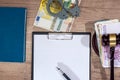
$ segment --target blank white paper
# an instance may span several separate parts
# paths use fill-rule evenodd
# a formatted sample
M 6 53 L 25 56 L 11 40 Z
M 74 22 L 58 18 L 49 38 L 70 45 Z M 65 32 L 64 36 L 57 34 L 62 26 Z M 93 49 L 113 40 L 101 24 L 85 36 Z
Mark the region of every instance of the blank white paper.
M 48 39 L 48 35 L 42 34 L 35 34 L 33 38 L 34 38 L 34 41 L 33 60 L 34 58 L 33 63 L 33 80 L 66 80 L 62 75 L 56 68 L 56 67 L 60 67 L 69 77 L 72 80 L 90 80 L 90 43 L 89 38 L 90 40 L 90 35 L 86 34 L 82 35 L 83 34 L 77 35 L 73 35 L 73 39 L 71 40 L 50 40 Z

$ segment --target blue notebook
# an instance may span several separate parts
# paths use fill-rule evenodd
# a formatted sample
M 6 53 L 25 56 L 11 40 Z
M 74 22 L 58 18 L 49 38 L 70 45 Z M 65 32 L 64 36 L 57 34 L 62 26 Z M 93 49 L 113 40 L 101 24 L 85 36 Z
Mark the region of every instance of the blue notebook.
M 25 61 L 26 49 L 26 45 L 25 47 L 26 43 L 26 10 L 25 8 L 21 8 L 7 7 L 0 7 L 0 62 L 23 62 Z

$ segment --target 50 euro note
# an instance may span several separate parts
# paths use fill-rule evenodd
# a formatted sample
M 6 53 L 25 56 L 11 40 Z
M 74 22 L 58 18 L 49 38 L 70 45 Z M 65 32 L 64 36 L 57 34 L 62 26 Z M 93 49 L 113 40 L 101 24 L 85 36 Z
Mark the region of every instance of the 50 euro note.
M 48 1 L 49 0 L 41 0 L 41 3 L 36 17 L 34 22 L 34 26 L 38 27 L 52 31 L 56 31 L 59 32 L 60 31 L 65 32 L 69 32 L 70 31 L 75 18 L 70 16 L 69 18 L 65 19 L 64 20 L 57 17 L 54 17 L 52 16 L 47 12 L 46 5 Z M 57 13 L 61 10 L 61 6 L 60 5 L 57 1 L 58 0 L 54 0 L 54 3 L 51 4 L 50 8 L 53 13 Z M 63 0 L 64 5 L 66 8 L 70 8 L 74 6 L 76 4 L 75 1 L 76 0 Z M 80 2 L 77 4 L 80 4 L 81 0 L 77 0 Z

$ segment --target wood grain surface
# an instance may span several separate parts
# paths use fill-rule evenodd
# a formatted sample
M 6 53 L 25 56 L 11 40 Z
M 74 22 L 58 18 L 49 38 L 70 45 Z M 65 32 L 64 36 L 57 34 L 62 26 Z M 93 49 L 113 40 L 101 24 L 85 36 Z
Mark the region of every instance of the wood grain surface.
M 46 30 L 34 27 L 33 24 L 34 20 L 38 10 L 40 2 L 40 0 L 0 0 L 0 6 L 9 7 L 26 7 L 27 9 L 27 25 L 26 48 L 26 62 L 24 63 L 8 63 L 0 62 L 0 80 L 31 80 L 31 73 L 32 55 L 32 32 L 35 31 L 46 31 Z M 81 9 L 81 13 L 80 17 L 77 18 L 74 23 L 71 32 L 85 32 L 87 31 L 92 33 L 92 35 L 94 31 L 93 28 L 93 23 L 98 20 L 107 19 L 116 19 L 114 18 L 120 19 L 120 0 L 82 0 L 81 3 L 80 7 Z M 99 58 L 92 49 L 91 54 L 91 80 L 109 80 L 109 73 L 110 75 L 109 69 L 103 69 L 101 66 Z M 120 80 L 120 68 L 115 68 L 115 80 Z

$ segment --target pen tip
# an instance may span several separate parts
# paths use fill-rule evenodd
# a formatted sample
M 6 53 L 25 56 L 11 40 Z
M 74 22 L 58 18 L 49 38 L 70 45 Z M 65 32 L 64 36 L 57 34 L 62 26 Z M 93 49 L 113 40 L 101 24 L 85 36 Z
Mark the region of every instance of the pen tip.
M 57 67 L 56 67 L 59 71 L 61 69 Z

